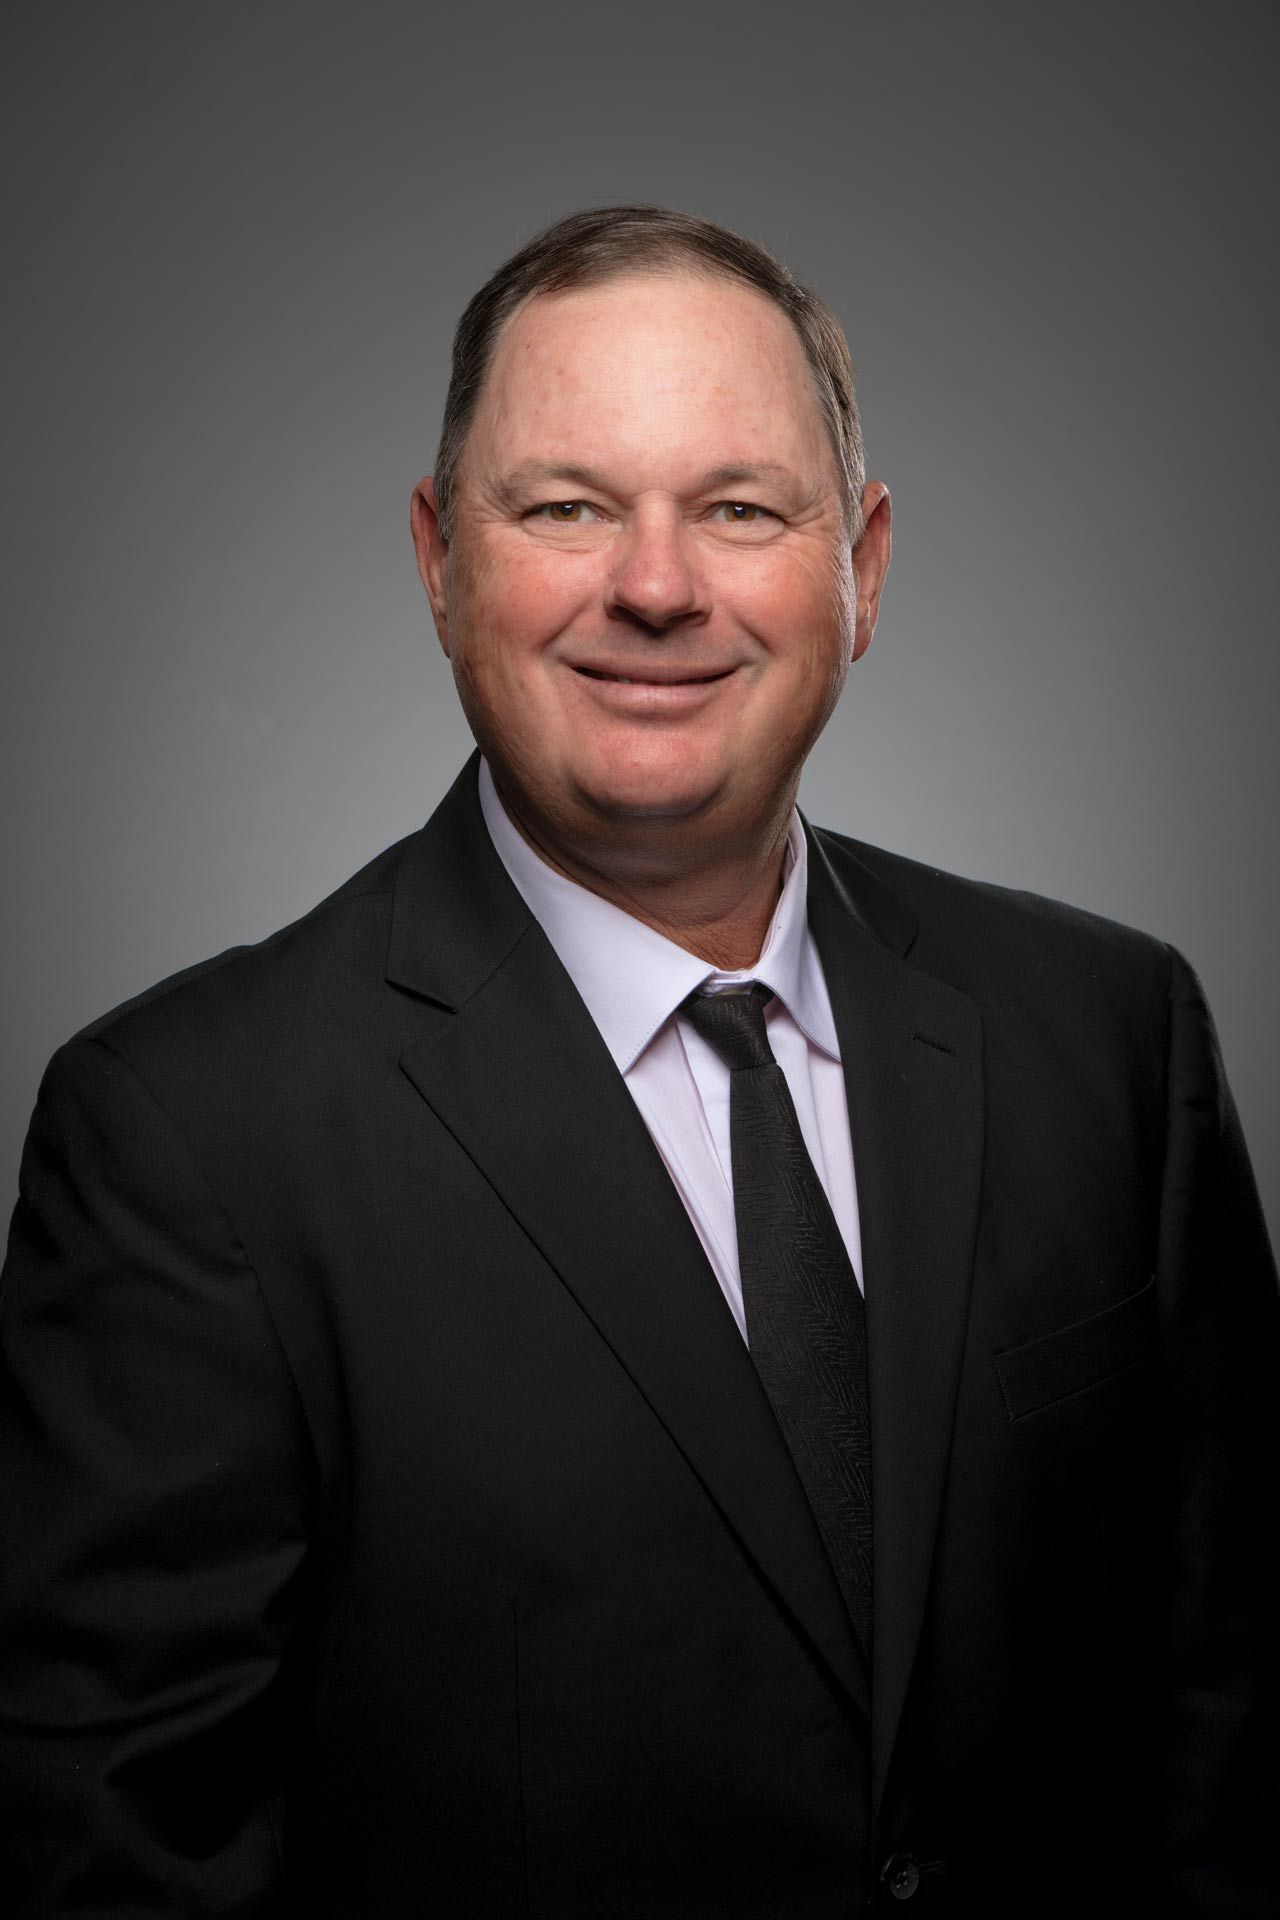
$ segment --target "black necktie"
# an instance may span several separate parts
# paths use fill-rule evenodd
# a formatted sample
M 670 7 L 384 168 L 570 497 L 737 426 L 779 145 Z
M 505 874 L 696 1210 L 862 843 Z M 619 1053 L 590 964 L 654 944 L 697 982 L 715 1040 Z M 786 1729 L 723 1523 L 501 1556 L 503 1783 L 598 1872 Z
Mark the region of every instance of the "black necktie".
M 868 1658 L 872 1647 L 871 1466 L 864 1303 L 843 1240 L 804 1142 L 789 1089 L 767 1039 L 764 1009 L 772 993 L 758 983 L 747 990 L 694 994 L 680 1010 L 730 1069 L 731 1152 L 738 1249 L 749 1349 L 824 1539 L 850 1615 Z

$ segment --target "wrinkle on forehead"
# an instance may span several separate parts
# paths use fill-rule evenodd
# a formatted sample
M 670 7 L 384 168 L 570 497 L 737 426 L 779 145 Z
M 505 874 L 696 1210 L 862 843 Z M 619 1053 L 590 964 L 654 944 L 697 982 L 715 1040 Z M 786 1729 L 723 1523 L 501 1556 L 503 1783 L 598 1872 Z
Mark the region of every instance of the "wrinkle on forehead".
M 834 457 L 801 342 L 787 317 L 765 296 L 747 287 L 699 276 L 630 275 L 568 293 L 535 296 L 511 318 L 500 337 L 471 430 L 480 466 L 507 470 L 531 460 L 595 467 L 614 465 L 651 482 L 660 474 L 680 488 L 690 483 L 693 468 L 785 466 L 819 493 L 837 485 Z

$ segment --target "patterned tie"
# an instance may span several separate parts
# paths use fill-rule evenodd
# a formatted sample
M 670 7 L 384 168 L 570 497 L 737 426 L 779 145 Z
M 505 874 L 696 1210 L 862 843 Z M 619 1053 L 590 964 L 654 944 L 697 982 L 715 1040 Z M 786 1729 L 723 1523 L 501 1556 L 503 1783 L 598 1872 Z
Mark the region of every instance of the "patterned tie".
M 679 1010 L 730 1069 L 730 1130 L 738 1251 L 750 1354 L 764 1386 L 828 1550 L 849 1613 L 869 1661 L 872 1636 L 871 1459 L 864 1304 L 848 1253 L 803 1139 L 786 1079 L 769 1046 L 764 1014 L 771 990 L 757 984 L 743 991 L 692 994 Z

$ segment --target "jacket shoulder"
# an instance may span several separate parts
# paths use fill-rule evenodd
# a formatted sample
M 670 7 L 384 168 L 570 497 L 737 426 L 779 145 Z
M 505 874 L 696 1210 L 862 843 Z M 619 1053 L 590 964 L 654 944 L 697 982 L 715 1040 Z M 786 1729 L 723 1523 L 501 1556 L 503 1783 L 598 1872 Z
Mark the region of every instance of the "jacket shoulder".
M 1171 970 L 1180 960 L 1162 939 L 1113 919 L 1040 894 L 961 876 L 822 828 L 817 834 L 834 872 L 856 900 L 863 874 L 899 903 L 912 930 L 907 955 L 910 965 L 937 975 L 982 1003 L 1050 995 L 1078 1008 L 1094 996 L 1131 1002 L 1149 1010 L 1154 1000 L 1162 1008 L 1167 1004 Z
M 418 834 L 412 834 L 391 845 L 303 915 L 256 943 L 236 945 L 168 976 L 93 1019 L 66 1043 L 97 1042 L 117 1052 L 147 1056 L 180 1044 L 236 1047 L 286 1038 L 302 1024 L 312 1026 L 317 1019 L 341 1020 L 343 1000 L 372 977 L 382 979 L 396 877 Z

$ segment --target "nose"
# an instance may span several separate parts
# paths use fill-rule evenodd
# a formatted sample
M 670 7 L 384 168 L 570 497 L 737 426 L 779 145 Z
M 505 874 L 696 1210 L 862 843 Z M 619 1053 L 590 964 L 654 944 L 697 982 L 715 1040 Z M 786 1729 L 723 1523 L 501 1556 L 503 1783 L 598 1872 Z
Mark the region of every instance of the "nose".
M 686 528 L 674 508 L 660 503 L 648 503 L 637 511 L 614 549 L 614 562 L 606 592 L 606 607 L 611 617 L 660 634 L 677 624 L 705 619 L 710 604 L 706 581 Z

